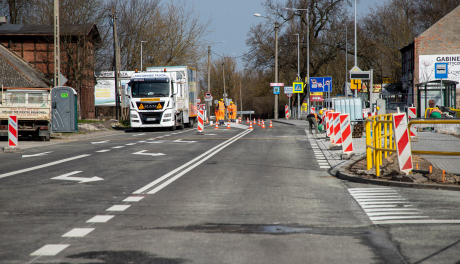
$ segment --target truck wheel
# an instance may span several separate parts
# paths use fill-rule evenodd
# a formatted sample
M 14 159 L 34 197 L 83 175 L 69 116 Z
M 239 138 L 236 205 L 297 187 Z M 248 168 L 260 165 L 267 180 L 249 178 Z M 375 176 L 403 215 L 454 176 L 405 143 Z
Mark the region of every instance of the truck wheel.
M 189 127 L 193 128 L 194 124 L 194 120 L 195 119 L 191 118 L 189 120 Z
M 45 141 L 45 136 L 39 136 L 39 141 Z
M 176 122 L 177 118 L 175 118 L 173 126 L 168 129 L 171 131 L 175 131 L 176 129 Z
M 183 114 L 181 114 L 181 119 L 179 129 L 182 130 L 184 129 L 184 125 Z

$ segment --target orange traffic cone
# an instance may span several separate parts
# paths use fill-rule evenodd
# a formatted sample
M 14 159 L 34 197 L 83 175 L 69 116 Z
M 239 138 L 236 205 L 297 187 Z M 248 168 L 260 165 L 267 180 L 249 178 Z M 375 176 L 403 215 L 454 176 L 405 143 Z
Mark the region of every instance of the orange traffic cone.
M 218 126 L 218 121 L 219 123 L 218 119 L 216 122 L 215 129 L 216 129 L 220 128 Z
M 269 128 L 273 128 L 272 121 L 270 120 Z
M 227 129 L 231 129 L 230 125 L 230 121 L 228 121 L 227 125 Z
M 249 121 L 249 117 L 247 117 L 247 124 L 251 123 Z
M 255 126 L 256 122 L 256 119 L 254 117 L 254 121 L 253 123 Z
M 265 129 L 266 128 L 264 124 L 264 121 L 262 119 L 262 127 L 260 128 Z
M 249 129 L 253 129 L 252 122 L 250 122 L 250 124 Z
M 208 116 L 206 119 L 206 123 L 209 123 Z
M 260 126 L 260 119 L 258 119 L 258 124 L 256 125 Z

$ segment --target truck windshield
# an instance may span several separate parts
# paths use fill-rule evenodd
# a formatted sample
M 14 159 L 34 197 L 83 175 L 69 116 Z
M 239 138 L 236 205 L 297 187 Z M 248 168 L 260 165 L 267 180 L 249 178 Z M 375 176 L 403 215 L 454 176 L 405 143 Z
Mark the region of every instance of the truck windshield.
M 165 97 L 169 96 L 170 91 L 170 87 L 169 82 L 135 82 L 132 86 L 132 97 L 134 98 L 151 97 Z

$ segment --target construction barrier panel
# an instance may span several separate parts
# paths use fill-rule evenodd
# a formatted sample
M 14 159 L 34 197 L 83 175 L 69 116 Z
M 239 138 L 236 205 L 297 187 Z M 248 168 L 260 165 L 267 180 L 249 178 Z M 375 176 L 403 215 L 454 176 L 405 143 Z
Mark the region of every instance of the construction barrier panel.
M 349 114 L 340 114 L 340 124 L 342 140 L 342 152 L 348 154 L 353 152 L 353 145 L 351 127 L 350 117 Z
M 17 147 L 18 145 L 18 121 L 17 116 L 9 116 L 8 127 L 8 146 L 11 147 Z
M 411 147 L 409 134 L 409 130 L 407 124 L 406 113 L 400 113 L 398 114 L 393 114 L 393 122 L 397 153 L 399 166 L 400 171 L 404 172 L 407 176 L 412 169 L 413 169 Z
M 203 132 L 204 128 L 204 122 L 203 124 L 204 118 L 204 112 L 203 110 L 199 110 L 198 113 L 198 127 L 197 125 L 198 132 Z
M 330 137 L 333 138 L 333 144 L 338 145 L 340 146 L 342 142 L 341 136 L 340 123 L 340 113 L 336 112 L 335 111 L 332 115 L 333 119 L 333 125 L 332 123 L 333 129 L 333 136 Z

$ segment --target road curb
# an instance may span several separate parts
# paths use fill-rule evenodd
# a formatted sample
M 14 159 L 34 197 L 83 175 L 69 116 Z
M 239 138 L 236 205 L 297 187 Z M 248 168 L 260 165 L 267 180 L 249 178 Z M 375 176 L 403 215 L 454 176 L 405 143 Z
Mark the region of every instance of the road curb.
M 283 122 L 283 120 L 276 119 L 278 120 L 272 120 L 272 122 L 274 122 L 290 125 L 295 126 L 295 124 L 288 122 Z
M 411 183 L 403 182 L 387 181 L 375 179 L 369 179 L 349 174 L 349 173 L 345 172 L 345 167 L 354 160 L 352 159 L 340 168 L 336 173 L 337 178 L 353 182 L 369 184 L 385 186 L 398 187 L 409 188 L 424 189 L 441 190 L 460 191 L 460 186 L 445 186 L 436 184 L 432 184 L 426 185 L 428 184 Z

